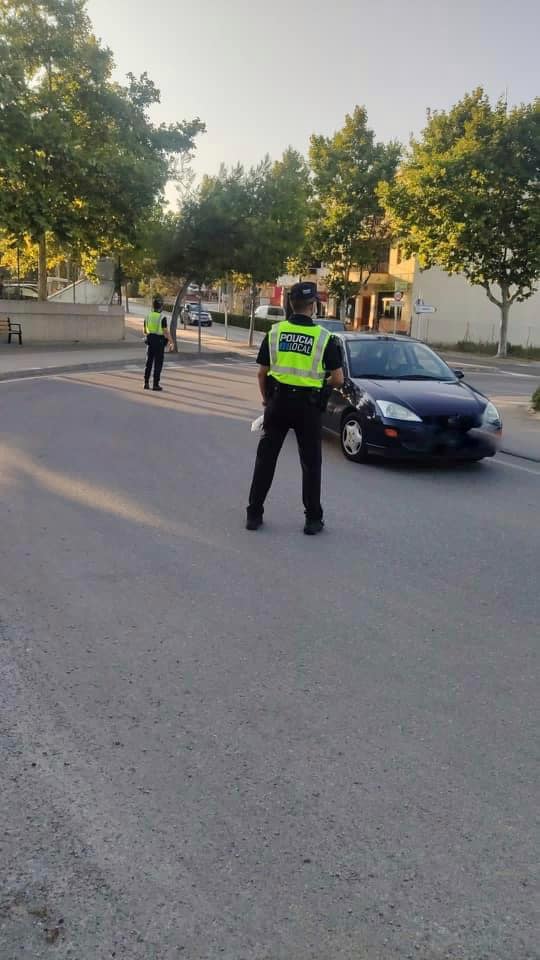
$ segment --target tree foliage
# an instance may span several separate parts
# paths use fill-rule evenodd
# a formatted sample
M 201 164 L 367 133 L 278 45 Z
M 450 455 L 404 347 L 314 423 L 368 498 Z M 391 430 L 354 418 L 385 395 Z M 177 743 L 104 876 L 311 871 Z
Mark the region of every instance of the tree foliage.
M 130 74 L 126 86 L 112 81 L 113 55 L 94 37 L 83 0 L 0 0 L 0 59 L 3 65 L 0 80 L 0 226 L 17 238 L 27 237 L 40 244 L 42 273 L 45 260 L 45 237 L 50 233 L 59 243 L 77 246 L 78 250 L 110 248 L 121 243 L 135 243 L 139 218 L 147 216 L 166 184 L 174 155 L 192 148 L 195 135 L 204 128 L 199 120 L 155 127 L 149 119 L 149 108 L 159 100 L 159 92 L 145 73 L 139 79 Z
M 464 97 L 448 112 L 428 113 L 428 122 L 420 139 L 411 141 L 410 150 L 395 180 L 381 188 L 381 197 L 388 215 L 408 254 L 415 254 L 423 267 L 438 266 L 450 274 L 462 274 L 473 284 L 483 287 L 488 297 L 501 311 L 499 354 L 506 355 L 509 306 L 531 296 L 540 275 L 540 100 L 510 109 L 502 99 L 493 106 L 481 88 Z
M 282 272 L 289 257 L 297 252 L 303 243 L 308 206 L 309 176 L 305 161 L 297 152 L 289 148 L 280 161 L 272 163 L 268 157 L 255 167 L 246 171 L 241 165 L 228 169 L 223 166 L 217 176 L 204 178 L 198 192 L 184 203 L 174 228 L 165 240 L 158 267 L 165 273 L 174 274 L 183 280 L 185 285 L 191 282 L 208 283 L 229 273 L 245 276 L 253 289 L 259 284 L 273 280 Z
M 397 141 L 387 144 L 376 142 L 374 133 L 367 125 L 366 108 L 357 106 L 351 115 L 347 115 L 343 127 L 330 137 L 315 135 L 311 137 L 309 154 L 314 196 L 306 248 L 309 258 L 323 261 L 328 270 L 328 280 L 331 290 L 340 297 L 343 312 L 352 291 L 367 283 L 372 272 L 388 248 L 390 236 L 377 191 L 379 182 L 393 179 L 401 149 Z M 353 267 L 359 269 L 359 281 L 354 288 L 350 278 Z

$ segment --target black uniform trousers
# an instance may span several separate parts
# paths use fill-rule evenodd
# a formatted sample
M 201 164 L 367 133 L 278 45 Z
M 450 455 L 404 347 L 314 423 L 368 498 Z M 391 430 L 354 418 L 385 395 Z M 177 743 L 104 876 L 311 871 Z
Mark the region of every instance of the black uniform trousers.
M 160 381 L 160 377 L 164 361 L 164 354 L 166 338 L 159 334 L 151 333 L 147 335 L 147 358 L 144 377 L 145 383 L 149 383 L 153 368 L 153 385 L 158 386 Z
M 319 391 L 279 387 L 268 403 L 265 410 L 263 435 L 258 446 L 253 479 L 249 497 L 248 514 L 253 517 L 262 517 L 266 498 L 272 483 L 279 454 L 289 429 L 293 429 L 296 435 L 302 471 L 302 489 L 305 512 L 307 520 L 321 520 L 323 514 L 321 503 L 321 452 L 322 440 L 321 413 Z

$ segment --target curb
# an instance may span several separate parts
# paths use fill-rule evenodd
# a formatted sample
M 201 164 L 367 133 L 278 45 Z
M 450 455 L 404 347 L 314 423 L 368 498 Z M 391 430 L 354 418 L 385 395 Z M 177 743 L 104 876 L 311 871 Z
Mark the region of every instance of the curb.
M 0 372 L 0 382 L 8 382 L 23 379 L 28 379 L 50 377 L 72 373 L 81 372 L 101 371 L 121 369 L 127 366 L 140 366 L 142 371 L 146 359 L 142 358 L 125 358 L 121 360 L 97 361 L 86 363 L 68 364 L 61 366 L 23 369 L 6 372 Z M 165 364 L 189 362 L 206 362 L 210 359 L 229 360 L 246 359 L 246 352 L 241 353 L 232 350 L 222 351 L 215 351 L 193 353 L 166 355 Z M 248 354 L 248 359 L 252 358 Z
M 531 455 L 517 452 L 516 448 L 512 449 L 505 447 L 501 447 L 499 450 L 500 453 L 514 458 L 524 460 L 528 462 L 536 463 L 540 464 L 540 457 L 533 456 Z

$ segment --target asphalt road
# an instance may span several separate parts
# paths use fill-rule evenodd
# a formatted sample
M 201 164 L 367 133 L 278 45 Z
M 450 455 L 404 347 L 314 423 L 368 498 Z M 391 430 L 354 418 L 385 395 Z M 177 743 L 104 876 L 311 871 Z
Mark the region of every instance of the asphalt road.
M 347 464 L 333 439 L 326 441 L 324 483 L 327 529 L 319 539 L 303 537 L 298 461 L 292 439 L 284 448 L 263 531 L 248 535 L 242 525 L 256 441 L 248 426 L 257 409 L 252 365 L 226 362 L 166 368 L 162 396 L 141 391 L 141 370 L 110 371 L 0 384 L 1 419 L 0 688 L 2 779 L 0 822 L 0 955 L 3 960 L 37 960 L 51 956 L 81 960 L 218 960 L 538 960 L 538 596 L 540 467 L 508 459 L 451 470 Z
M 531 397 L 540 383 L 540 370 L 533 372 L 534 367 L 528 367 L 529 372 L 517 372 L 509 370 L 481 371 L 466 371 L 467 382 L 491 398 L 501 412 L 504 424 L 502 450 L 521 458 L 530 459 L 540 463 L 540 417 L 532 413 L 530 409 Z

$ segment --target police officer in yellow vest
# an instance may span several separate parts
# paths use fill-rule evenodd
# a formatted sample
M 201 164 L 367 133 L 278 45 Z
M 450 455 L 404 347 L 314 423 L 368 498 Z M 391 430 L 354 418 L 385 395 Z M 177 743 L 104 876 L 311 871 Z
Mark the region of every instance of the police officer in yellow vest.
M 289 320 L 276 323 L 264 339 L 257 358 L 259 366 L 258 379 L 265 409 L 263 435 L 259 444 L 247 511 L 246 529 L 257 530 L 263 522 L 264 503 L 272 482 L 279 453 L 289 429 L 293 429 L 296 435 L 302 470 L 305 521 L 304 534 L 315 535 L 323 529 L 323 513 L 321 503 L 321 419 L 325 387 L 339 387 L 344 380 L 339 345 L 329 333 L 312 320 L 318 298 L 316 284 L 305 282 L 295 284 L 290 291 L 290 300 L 293 313 Z
M 147 359 L 144 377 L 144 389 L 150 389 L 150 379 L 153 369 L 153 390 L 162 391 L 160 384 L 160 377 L 164 360 L 165 345 L 170 338 L 167 328 L 167 318 L 162 314 L 163 302 L 159 296 L 153 299 L 152 310 L 146 317 L 144 323 L 144 331 L 146 335 L 147 351 Z

